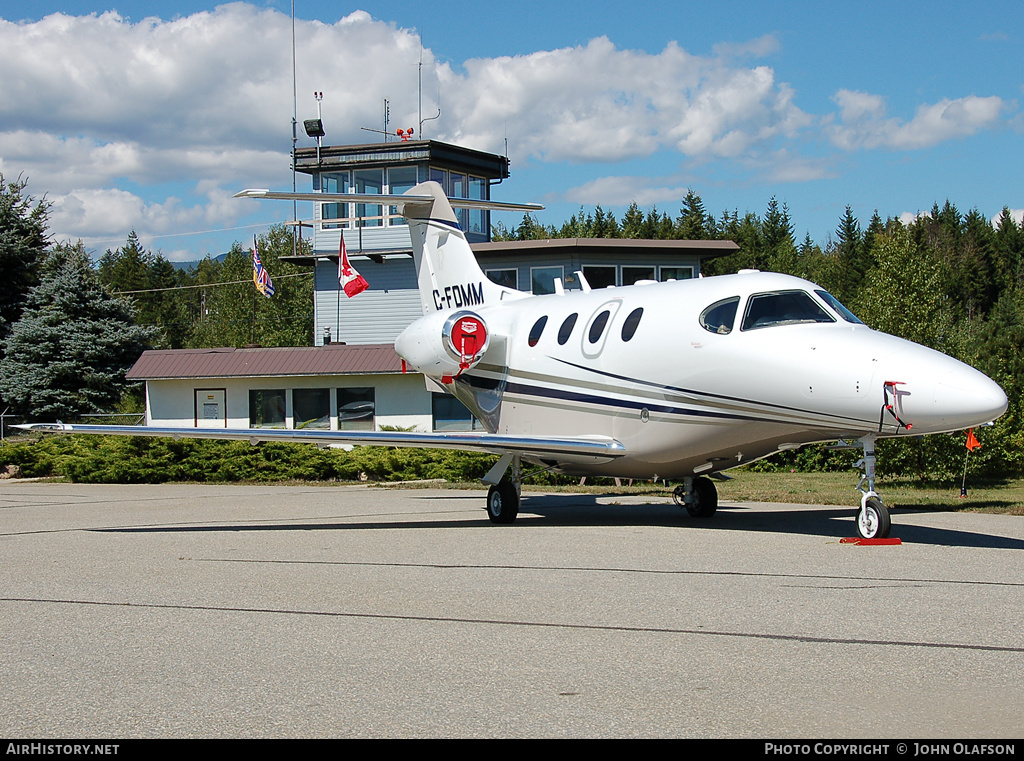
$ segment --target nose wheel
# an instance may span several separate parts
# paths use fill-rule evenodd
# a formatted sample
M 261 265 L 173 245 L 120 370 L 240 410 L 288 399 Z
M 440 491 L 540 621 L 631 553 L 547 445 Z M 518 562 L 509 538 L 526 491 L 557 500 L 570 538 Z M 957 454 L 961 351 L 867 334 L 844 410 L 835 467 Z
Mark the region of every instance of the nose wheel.
M 888 510 L 878 497 L 868 497 L 858 513 L 856 519 L 858 534 L 861 538 L 867 539 L 884 538 L 888 537 L 891 527 L 891 522 Z

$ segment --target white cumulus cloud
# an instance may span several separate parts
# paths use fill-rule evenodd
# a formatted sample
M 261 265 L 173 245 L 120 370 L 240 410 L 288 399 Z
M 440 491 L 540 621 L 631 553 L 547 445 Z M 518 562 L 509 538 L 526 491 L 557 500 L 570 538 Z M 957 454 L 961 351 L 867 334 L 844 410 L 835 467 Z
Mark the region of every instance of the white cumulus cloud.
M 996 125 L 1007 104 L 997 96 L 981 97 L 973 95 L 953 100 L 944 99 L 936 103 L 919 106 L 912 120 L 906 121 L 887 116 L 886 100 L 877 95 L 840 89 L 832 99 L 840 106 L 838 122 L 826 126 L 826 133 L 834 145 L 845 150 L 883 148 L 910 150 L 930 147 L 951 139 L 966 137 Z
M 691 163 L 725 161 L 765 179 L 799 181 L 828 175 L 828 158 L 807 159 L 800 146 L 822 136 L 843 150 L 920 148 L 994 127 L 1008 104 L 999 98 L 971 96 L 922 105 L 910 121 L 889 117 L 882 97 L 850 89 L 836 93 L 837 115 L 811 115 L 797 106 L 797 93 L 761 60 L 782 47 L 773 34 L 747 42 L 712 45 L 710 55 L 695 56 L 672 42 L 658 52 L 622 49 L 603 36 L 577 46 L 461 62 L 457 69 L 437 59 L 416 33 L 358 10 L 335 20 L 296 22 L 298 120 L 314 115 L 313 91 L 324 91 L 323 114 L 328 143 L 376 142 L 382 138 L 361 128 L 382 128 L 383 97 L 390 101 L 391 129 L 418 125 L 418 75 L 422 72 L 423 116 L 442 115 L 425 123 L 427 136 L 504 154 L 507 145 L 513 162 L 614 163 L 666 154 Z M 170 20 L 129 21 L 115 12 L 78 16 L 57 13 L 35 22 L 0 21 L 4 69 L 0 82 L 0 173 L 30 177 L 30 191 L 54 201 L 54 228 L 71 237 L 122 238 L 131 228 L 163 234 L 177 227 L 233 225 L 254 208 L 229 197 L 242 186 L 281 187 L 290 173 L 293 102 L 291 18 L 275 10 L 238 2 Z M 567 192 L 582 202 L 645 202 L 686 193 L 682 181 L 612 177 Z

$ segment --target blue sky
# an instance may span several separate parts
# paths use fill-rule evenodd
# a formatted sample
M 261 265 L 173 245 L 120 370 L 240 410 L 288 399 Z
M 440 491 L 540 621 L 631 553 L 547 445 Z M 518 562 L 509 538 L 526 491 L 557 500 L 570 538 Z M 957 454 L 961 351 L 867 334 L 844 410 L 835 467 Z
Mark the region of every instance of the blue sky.
M 379 128 L 382 98 L 390 99 L 394 126 L 417 121 L 417 66 L 422 45 L 424 117 L 441 110 L 441 118 L 426 122 L 424 135 L 502 153 L 507 139 L 513 176 L 495 191 L 500 200 L 545 202 L 540 221 L 558 225 L 576 210 L 600 205 L 620 217 L 631 200 L 675 215 L 688 188 L 700 194 L 709 213 L 763 211 L 772 196 L 788 206 L 797 236 L 826 244 L 847 204 L 865 224 L 876 208 L 883 218 L 913 215 L 945 201 L 995 217 L 1007 205 L 1020 218 L 1023 208 L 1024 23 L 1019 2 L 918 2 L 829 5 L 818 3 L 577 3 L 381 2 L 346 4 L 296 0 L 299 120 L 316 115 L 312 91 L 322 90 L 327 143 L 372 141 L 360 127 Z M 217 253 L 291 215 L 291 208 L 229 198 L 241 187 L 291 188 L 288 160 L 292 107 L 290 2 L 216 4 L 196 2 L 0 0 L 0 168 L 5 177 L 28 176 L 30 192 L 53 202 L 51 226 L 57 238 L 81 239 L 96 253 L 120 245 L 133 227 L 146 245 L 180 261 Z

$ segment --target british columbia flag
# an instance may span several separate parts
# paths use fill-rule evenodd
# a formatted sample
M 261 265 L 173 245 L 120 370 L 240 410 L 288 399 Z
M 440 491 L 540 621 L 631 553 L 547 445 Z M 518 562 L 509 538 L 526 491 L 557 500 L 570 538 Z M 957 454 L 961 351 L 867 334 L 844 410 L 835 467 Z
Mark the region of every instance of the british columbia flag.
M 263 295 L 268 298 L 274 296 L 274 287 L 269 275 L 263 266 L 258 251 L 258 245 L 256 236 L 254 236 L 252 252 L 253 256 L 253 279 L 256 289 Z

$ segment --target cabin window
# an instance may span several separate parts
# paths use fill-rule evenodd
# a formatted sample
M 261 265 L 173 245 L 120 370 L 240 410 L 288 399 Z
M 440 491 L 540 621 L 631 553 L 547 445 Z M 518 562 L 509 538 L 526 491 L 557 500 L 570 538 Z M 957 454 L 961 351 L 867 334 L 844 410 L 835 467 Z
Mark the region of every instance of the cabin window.
M 588 339 L 591 344 L 595 344 L 599 341 L 610 316 L 610 310 L 604 310 L 595 318 L 590 327 Z
M 254 389 L 249 391 L 249 428 L 286 428 L 286 398 L 284 389 Z
M 735 296 L 714 303 L 704 310 L 700 318 L 700 324 L 704 329 L 717 334 L 727 334 L 732 331 L 739 302 L 739 297 Z
M 570 337 L 578 318 L 578 313 L 573 313 L 564 320 L 559 330 L 557 338 L 559 345 L 565 345 Z
M 316 389 L 300 389 L 293 389 L 293 413 L 295 429 L 330 429 L 330 398 L 329 389 L 324 388 Z
M 536 346 L 539 341 L 547 322 L 548 318 L 546 315 L 536 321 L 529 334 L 528 341 L 529 346 L 532 347 Z
M 847 322 L 858 324 L 863 324 L 861 320 L 833 296 L 824 290 L 816 290 L 815 293 L 820 297 Z
M 518 290 L 518 271 L 513 267 L 508 269 L 492 269 L 486 270 L 486 274 L 489 279 L 500 286 L 516 290 Z
M 347 431 L 375 431 L 375 387 L 346 387 L 337 389 L 338 430 Z
M 643 308 L 637 308 L 630 313 L 626 318 L 623 323 L 621 334 L 622 340 L 626 342 L 630 341 L 634 336 L 643 313 Z
M 741 328 L 745 331 L 760 328 L 805 323 L 830 323 L 835 321 L 808 293 L 801 291 L 787 291 L 754 295 L 749 300 Z

